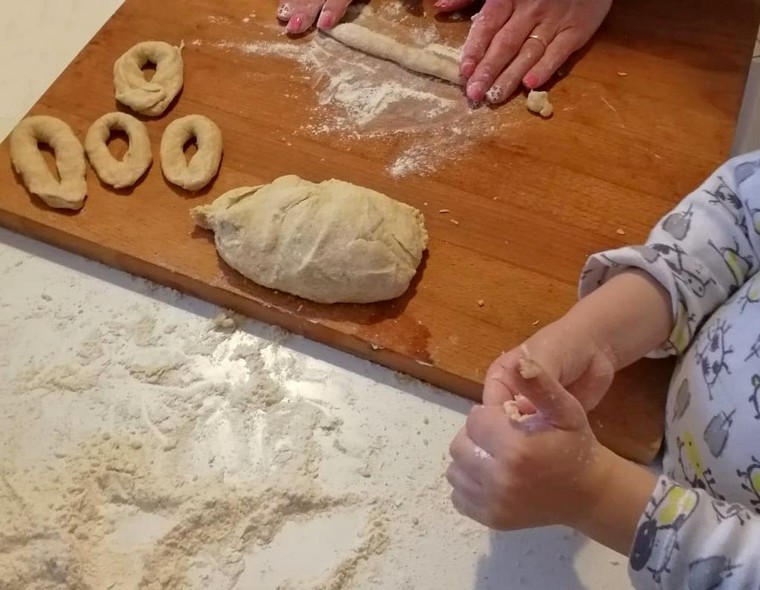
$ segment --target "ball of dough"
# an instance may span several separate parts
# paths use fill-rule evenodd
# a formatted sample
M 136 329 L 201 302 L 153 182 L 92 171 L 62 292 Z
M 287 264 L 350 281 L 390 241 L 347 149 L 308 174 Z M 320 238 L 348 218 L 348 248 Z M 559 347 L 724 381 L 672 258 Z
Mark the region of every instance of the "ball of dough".
M 421 261 L 428 239 L 422 212 L 375 191 L 338 180 L 330 180 L 317 184 L 290 174 L 262 187 L 236 189 L 226 193 L 209 205 L 195 208 L 192 213 L 197 225 L 214 230 L 217 251 L 228 264 L 258 284 L 322 303 L 350 302 L 367 303 L 397 298 L 406 291 Z
M 174 121 L 168 125 L 163 134 L 160 146 L 161 165 L 164 175 L 168 181 L 189 191 L 197 191 L 207 185 L 218 172 L 222 156 L 222 135 L 220 129 L 213 121 L 202 115 L 190 115 Z M 197 150 L 188 163 L 183 150 L 184 146 L 192 137 L 196 140 Z
M 539 114 L 542 118 L 547 118 L 551 116 L 553 112 L 553 106 L 549 100 L 549 96 L 548 92 L 531 90 L 528 95 L 526 101 L 526 105 L 529 111 Z
M 148 116 L 159 116 L 164 113 L 183 86 L 183 62 L 181 54 L 184 45 L 176 47 L 160 41 L 147 41 L 135 45 L 120 57 L 114 64 L 114 83 L 116 99 L 136 112 Z M 149 62 L 155 64 L 156 68 L 155 74 L 149 82 L 141 69 Z
M 148 169 L 152 162 L 151 146 L 147 128 L 142 122 L 128 114 L 119 112 L 113 112 L 102 116 L 92 124 L 87 134 L 84 147 L 90 162 L 99 178 L 106 184 L 118 189 L 134 185 Z M 107 144 L 112 129 L 118 129 L 123 131 L 128 135 L 129 147 L 121 161 L 116 160 L 109 151 Z
M 87 190 L 86 181 L 86 165 L 83 147 L 69 126 L 58 118 L 47 116 L 32 116 L 25 119 L 15 128 L 10 137 L 10 156 L 13 167 L 21 176 L 25 185 L 30 192 L 39 196 L 49 207 L 79 210 L 84 204 Z M 46 144 L 55 151 L 56 166 L 60 180 L 56 179 L 47 165 L 39 149 L 39 143 Z

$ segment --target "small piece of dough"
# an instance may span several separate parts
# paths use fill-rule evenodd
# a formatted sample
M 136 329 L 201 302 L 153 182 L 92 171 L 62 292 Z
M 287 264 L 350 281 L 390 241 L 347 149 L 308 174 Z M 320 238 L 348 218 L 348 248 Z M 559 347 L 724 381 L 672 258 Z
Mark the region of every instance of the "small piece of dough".
M 159 116 L 164 113 L 183 86 L 183 62 L 181 54 L 183 45 L 176 47 L 162 41 L 147 41 L 135 45 L 120 57 L 114 64 L 114 83 L 116 99 L 138 113 L 148 116 Z M 155 64 L 156 68 L 155 74 L 149 82 L 141 69 L 149 62 Z
M 47 116 L 32 116 L 25 119 L 15 128 L 10 137 L 10 154 L 13 167 L 22 176 L 24 184 L 30 192 L 39 196 L 49 207 L 78 210 L 82 208 L 86 197 L 86 165 L 83 147 L 70 127 L 58 118 Z M 56 180 L 40 152 L 39 143 L 46 144 L 55 151 L 56 165 L 60 181 Z
M 549 96 L 548 92 L 531 90 L 528 95 L 526 101 L 526 105 L 529 111 L 539 114 L 542 117 L 547 118 L 551 116 L 553 112 L 553 106 L 549 100 Z
M 113 112 L 104 115 L 94 122 L 88 131 L 84 146 L 89 160 L 99 178 L 106 184 L 118 189 L 134 185 L 148 169 L 152 162 L 151 146 L 147 128 L 142 122 L 128 114 L 119 112 Z M 107 142 L 113 129 L 123 130 L 127 134 L 129 141 L 129 147 L 121 161 L 116 160 L 108 149 Z
M 437 45 L 423 48 L 406 45 L 386 35 L 377 32 L 355 23 L 341 23 L 330 29 L 323 32 L 349 47 L 356 49 L 373 56 L 392 61 L 410 70 L 442 79 L 458 85 L 463 84 L 460 75 L 459 61 L 456 50 L 451 49 L 451 54 L 444 50 L 444 46 Z
M 422 213 L 416 209 L 373 190 L 337 180 L 313 183 L 292 175 L 280 177 L 270 184 L 260 187 L 234 189 L 222 195 L 211 204 L 193 209 L 192 215 L 198 225 L 214 231 L 216 247 L 221 257 L 232 267 L 258 284 L 322 303 L 352 302 L 365 303 L 394 299 L 406 291 L 421 261 L 428 239 Z
M 219 128 L 213 121 L 202 115 L 189 115 L 171 122 L 166 128 L 161 139 L 160 150 L 161 164 L 164 175 L 169 182 L 190 191 L 196 191 L 206 186 L 218 172 L 222 156 L 222 134 Z M 197 150 L 188 164 L 183 150 L 184 146 L 192 138 L 196 138 Z

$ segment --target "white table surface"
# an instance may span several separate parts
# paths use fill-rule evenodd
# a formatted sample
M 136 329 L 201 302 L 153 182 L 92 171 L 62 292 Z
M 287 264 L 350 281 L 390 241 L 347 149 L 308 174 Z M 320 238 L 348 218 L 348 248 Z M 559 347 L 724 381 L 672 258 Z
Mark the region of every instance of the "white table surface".
M 558 528 L 495 534 L 462 518 L 451 509 L 443 473 L 449 441 L 463 422 L 470 403 L 433 388 L 317 344 L 250 322 L 230 336 L 208 330 L 216 309 L 207 304 L 12 233 L 0 229 L 0 476 L 20 488 L 92 437 L 141 422 L 126 411 L 138 396 L 143 409 L 174 395 L 170 387 L 131 380 L 124 369 L 137 358 L 181 351 L 196 377 L 207 382 L 235 379 L 240 368 L 227 355 L 233 347 L 248 345 L 265 351 L 268 369 L 285 383 L 292 408 L 313 408 L 344 421 L 332 444 L 321 444 L 320 482 L 326 489 L 378 498 L 385 507 L 391 546 L 362 566 L 347 588 L 479 589 L 527 588 L 576 590 L 629 588 L 624 558 L 566 529 Z M 0 139 L 4 137 L 121 3 L 117 0 L 4 0 L 0 28 L 0 70 L 4 78 L 0 95 Z M 206 564 L 206 583 L 184 580 L 179 587 L 274 588 L 285 578 L 299 579 L 298 588 L 311 588 L 332 563 L 350 553 L 362 521 L 351 522 L 352 515 L 329 513 L 308 526 L 302 521 L 285 531 L 266 548 L 245 547 L 246 570 L 234 581 L 215 573 L 216 563 Z M 224 396 L 211 396 L 198 404 L 212 406 L 202 427 L 180 435 L 172 460 L 188 465 L 187 478 L 194 469 L 191 455 L 212 453 L 202 468 L 219 475 L 223 485 L 249 481 L 253 487 L 270 476 L 255 467 L 260 457 L 291 442 L 262 437 L 260 428 L 225 406 Z M 89 548 L 63 531 L 55 531 L 79 560 L 94 559 L 91 588 L 137 588 L 140 564 L 162 533 L 148 535 L 134 524 L 139 508 L 123 533 L 135 537 L 133 554 L 118 559 L 133 559 L 129 576 L 88 554 Z M 147 344 L 134 335 L 146 320 L 161 335 Z M 172 429 L 144 434 L 148 449 L 174 435 Z M 82 357 L 82 345 L 94 339 L 102 350 L 100 356 Z M 83 390 L 72 385 L 70 367 L 92 381 Z M 16 558 L 0 544 L 0 573 Z M 43 477 L 32 494 L 58 494 Z M 272 475 L 273 495 L 284 491 L 282 480 Z M 0 523 L 7 517 L 8 504 L 0 505 Z M 201 345 L 188 352 L 188 342 Z M 266 423 L 267 412 L 256 414 Z

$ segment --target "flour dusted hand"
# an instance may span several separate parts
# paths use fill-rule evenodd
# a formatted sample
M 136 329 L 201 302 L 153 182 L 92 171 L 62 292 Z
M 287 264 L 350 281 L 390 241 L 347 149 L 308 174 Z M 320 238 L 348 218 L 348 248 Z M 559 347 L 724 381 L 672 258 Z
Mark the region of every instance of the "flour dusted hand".
M 396 298 L 406 291 L 421 261 L 428 237 L 422 212 L 375 191 L 338 180 L 329 180 L 318 184 L 290 175 L 281 177 L 270 184 L 252 188 L 243 187 L 227 192 L 209 205 L 195 208 L 192 213 L 197 225 L 214 231 L 218 253 L 229 265 L 258 284 L 322 303 L 352 302 L 366 303 Z
M 295 34 L 303 33 L 310 28 L 318 17 L 317 26 L 321 29 L 329 29 L 342 18 L 352 0 L 281 0 L 277 12 L 277 18 L 281 21 L 286 23 L 288 33 Z

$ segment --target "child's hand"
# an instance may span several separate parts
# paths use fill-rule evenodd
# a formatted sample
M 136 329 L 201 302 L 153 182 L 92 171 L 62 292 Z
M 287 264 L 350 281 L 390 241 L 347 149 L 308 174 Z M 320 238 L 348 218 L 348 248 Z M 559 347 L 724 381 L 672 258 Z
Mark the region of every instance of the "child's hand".
M 532 336 L 522 346 L 528 348 L 534 358 L 547 372 L 549 376 L 555 379 L 576 397 L 587 412 L 593 409 L 601 400 L 611 385 L 615 371 L 614 358 L 596 342 L 591 327 L 565 316 Z M 512 400 L 520 391 L 525 382 L 520 379 L 518 370 L 522 347 L 517 347 L 503 354 L 492 363 L 485 378 L 483 400 L 484 406 L 496 406 L 500 409 L 505 401 Z M 521 410 L 529 412 L 529 406 L 521 401 Z
M 520 391 L 535 407 L 537 414 L 519 416 L 508 414 L 502 406 L 473 408 L 463 429 L 457 435 L 449 448 L 453 460 L 447 472 L 447 478 L 453 487 L 452 502 L 459 512 L 489 527 L 506 530 L 557 524 L 579 526 L 592 512 L 602 492 L 609 467 L 609 452 L 600 445 L 594 436 L 581 403 L 534 361 L 522 358 L 521 367 L 515 369 L 514 381 Z
M 287 23 L 286 28 L 288 33 L 299 34 L 308 30 L 316 20 L 319 29 L 329 29 L 339 22 L 352 0 L 281 0 L 276 14 L 279 20 Z

